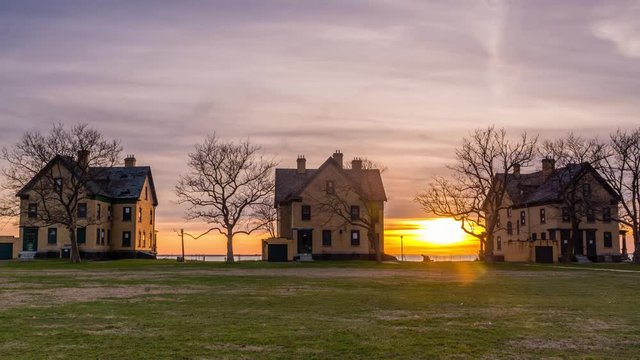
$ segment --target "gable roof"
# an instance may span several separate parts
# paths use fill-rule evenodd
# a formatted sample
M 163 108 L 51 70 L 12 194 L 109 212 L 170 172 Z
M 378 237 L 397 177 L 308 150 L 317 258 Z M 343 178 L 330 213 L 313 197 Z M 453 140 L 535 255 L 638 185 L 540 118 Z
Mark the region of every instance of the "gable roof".
M 587 173 L 591 173 L 594 177 L 613 198 L 618 199 L 618 196 L 605 179 L 588 163 L 583 163 L 579 164 L 570 164 L 561 168 L 555 169 L 551 175 L 545 180 L 542 171 L 538 171 L 533 173 L 516 175 L 512 174 L 498 174 L 498 176 L 505 178 L 507 182 L 506 191 L 515 206 L 520 206 L 549 203 L 554 203 L 562 200 L 562 195 L 568 186 L 577 181 Z
M 276 169 L 275 186 L 275 205 L 292 200 L 297 198 L 312 181 L 329 166 L 333 166 L 342 175 L 362 192 L 367 201 L 386 201 L 387 199 L 379 169 L 364 169 L 358 170 L 342 168 L 334 158 L 330 157 L 317 169 L 306 169 L 304 173 L 299 173 L 297 169 L 281 168 Z
M 158 204 L 157 197 L 150 166 L 137 166 L 135 167 L 90 167 L 89 172 L 93 179 L 86 184 L 87 189 L 90 194 L 96 196 L 102 196 L 114 200 L 134 200 L 139 198 L 144 188 L 145 179 L 149 177 L 149 183 L 154 205 Z M 60 163 L 75 176 L 79 176 L 81 170 L 73 159 L 67 156 L 57 155 L 26 184 L 17 194 L 17 196 L 25 195 L 42 175 L 45 172 L 58 162 Z

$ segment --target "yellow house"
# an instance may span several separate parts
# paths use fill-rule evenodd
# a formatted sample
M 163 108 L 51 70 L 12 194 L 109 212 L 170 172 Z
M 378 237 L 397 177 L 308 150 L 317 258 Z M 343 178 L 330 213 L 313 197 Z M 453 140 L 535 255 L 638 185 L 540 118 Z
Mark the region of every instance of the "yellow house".
M 578 257 L 586 257 L 592 261 L 619 261 L 621 254 L 619 237 L 621 233 L 617 222 L 619 199 L 615 192 L 596 170 L 587 163 L 569 165 L 556 169 L 554 160 L 545 158 L 542 162 L 542 170 L 527 174 L 521 174 L 517 166 L 512 174 L 501 174 L 507 182 L 505 199 L 496 222 L 496 231 L 494 235 L 494 255 L 507 261 L 520 262 L 556 262 L 566 251 L 572 231 L 570 216 L 565 194 L 568 188 L 573 189 L 581 199 L 583 209 L 579 213 L 579 228 L 581 240 L 574 244 L 574 254 Z
M 277 209 L 277 238 L 263 240 L 263 259 L 271 261 L 284 261 L 304 256 L 319 259 L 375 259 L 375 250 L 368 238 L 370 234 L 378 239 L 380 252 L 384 251 L 384 203 L 387 199 L 379 169 L 364 169 L 362 160 L 354 158 L 349 169 L 343 166 L 343 154 L 337 151 L 317 169 L 306 169 L 306 159 L 302 156 L 297 159 L 297 168 L 276 169 L 275 186 L 275 205 Z
M 87 172 L 92 175 L 86 183 L 82 183 L 82 199 L 78 203 L 73 215 L 77 220 L 76 237 L 79 247 L 81 258 L 98 259 L 105 259 L 139 257 L 156 257 L 156 245 L 155 216 L 158 203 L 151 170 L 149 166 L 136 166 L 136 158 L 130 154 L 125 160 L 124 166 L 108 167 L 89 167 Z M 56 190 L 38 185 L 50 180 L 62 189 L 64 182 L 74 182 L 78 164 L 88 161 L 88 152 L 79 152 L 77 161 L 71 158 L 59 155 L 55 157 L 16 195 L 20 197 L 20 250 L 35 252 L 37 257 L 64 257 L 69 255 L 70 248 L 69 231 L 66 226 L 54 221 L 55 216 L 43 216 L 43 214 L 63 210 L 59 202 L 48 194 Z

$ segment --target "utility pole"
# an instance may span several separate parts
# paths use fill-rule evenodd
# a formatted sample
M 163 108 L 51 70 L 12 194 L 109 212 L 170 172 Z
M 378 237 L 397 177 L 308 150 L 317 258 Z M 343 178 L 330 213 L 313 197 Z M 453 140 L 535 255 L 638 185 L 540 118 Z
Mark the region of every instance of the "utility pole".
M 181 241 L 182 253 L 181 262 L 185 262 L 185 258 L 184 241 L 184 229 L 181 229 L 180 231 Z
M 401 261 L 404 261 L 404 257 L 403 244 L 403 235 L 400 236 L 401 240 Z

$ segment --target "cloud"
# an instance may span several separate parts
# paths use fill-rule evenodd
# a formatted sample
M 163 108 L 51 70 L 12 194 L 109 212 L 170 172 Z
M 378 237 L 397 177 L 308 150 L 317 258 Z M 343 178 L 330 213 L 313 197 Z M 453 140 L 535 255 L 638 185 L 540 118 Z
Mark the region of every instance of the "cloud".
M 615 46 L 619 53 L 625 56 L 635 58 L 640 58 L 640 2 L 636 2 L 635 4 L 620 10 L 618 13 L 609 18 L 597 21 L 591 25 L 591 30 L 596 37 L 612 42 Z

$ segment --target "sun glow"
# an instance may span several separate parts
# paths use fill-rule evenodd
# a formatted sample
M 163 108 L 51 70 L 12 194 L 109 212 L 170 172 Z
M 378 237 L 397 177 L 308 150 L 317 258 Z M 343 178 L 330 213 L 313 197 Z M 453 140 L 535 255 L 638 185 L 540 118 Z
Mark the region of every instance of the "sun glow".
M 465 232 L 460 228 L 460 224 L 454 220 L 449 218 L 438 218 L 436 219 L 431 219 L 419 220 L 418 224 L 416 240 L 427 242 L 436 245 L 451 245 L 463 242 L 465 238 Z
M 385 219 L 385 251 L 391 254 L 400 254 L 403 250 L 405 254 L 422 254 L 443 256 L 452 255 L 472 255 L 477 254 L 478 248 L 478 241 L 473 237 L 465 233 L 460 227 L 460 223 L 450 218 L 397 218 L 395 219 Z

